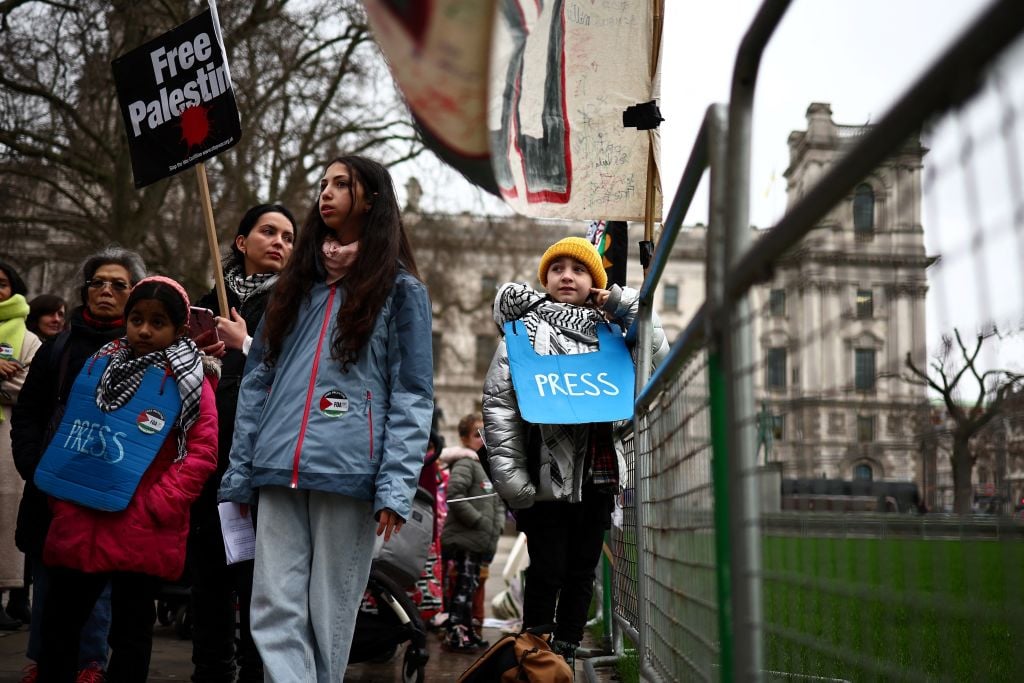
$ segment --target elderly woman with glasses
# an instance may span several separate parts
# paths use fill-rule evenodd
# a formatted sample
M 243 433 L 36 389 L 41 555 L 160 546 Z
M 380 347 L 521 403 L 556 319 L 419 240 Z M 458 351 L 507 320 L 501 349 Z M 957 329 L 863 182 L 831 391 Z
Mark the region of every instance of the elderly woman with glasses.
M 50 513 L 46 497 L 33 484 L 33 475 L 51 434 L 51 426 L 59 423 L 72 383 L 88 358 L 108 342 L 125 335 L 123 312 L 132 286 L 146 275 L 144 262 L 137 253 L 112 245 L 90 256 L 82 264 L 80 291 L 83 305 L 72 310 L 68 317 L 68 329 L 45 341 L 33 360 L 12 416 L 12 438 L 14 461 L 25 484 L 18 515 L 16 544 L 29 559 L 33 582 L 30 635 L 26 655 L 34 662 L 39 658 L 42 614 L 48 583 L 48 573 L 42 562 L 42 551 L 50 521 Z M 98 602 L 81 635 L 78 680 L 101 680 L 107 661 L 107 636 L 110 624 L 110 598 L 108 590 Z M 34 680 L 34 664 L 29 664 L 24 679 Z

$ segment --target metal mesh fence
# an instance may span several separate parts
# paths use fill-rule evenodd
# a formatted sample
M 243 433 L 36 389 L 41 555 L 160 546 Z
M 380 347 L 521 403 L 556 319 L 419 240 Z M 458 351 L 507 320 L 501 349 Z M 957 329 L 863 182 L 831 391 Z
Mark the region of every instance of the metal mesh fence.
M 613 525 L 610 535 L 610 547 L 613 558 L 613 604 L 616 614 L 634 629 L 641 623 L 637 591 L 637 545 L 636 534 L 637 526 L 636 503 L 636 459 L 634 434 L 630 430 L 622 440 L 626 467 L 623 473 L 621 506 L 622 514 L 621 525 Z
M 1021 455 L 1014 426 L 1024 420 L 1024 402 L 1018 401 L 1021 367 L 1018 337 L 1024 315 L 1020 269 L 1024 254 L 1019 95 L 1024 89 L 1019 50 L 1010 50 L 984 80 L 984 86 L 957 111 L 924 121 L 923 133 L 890 150 L 888 157 L 827 214 L 797 247 L 799 255 L 780 263 L 773 281 L 753 291 L 757 367 L 750 378 L 761 398 L 761 442 L 780 466 L 780 510 L 763 518 L 764 667 L 776 678 L 907 681 L 1020 680 L 1024 672 L 1019 636 L 1024 630 L 1024 528 L 1013 516 L 1021 495 Z M 825 163 L 836 163 L 866 129 L 832 123 L 829 112 L 811 106 L 804 142 L 811 146 L 815 128 L 831 132 Z M 804 157 L 797 146 L 791 173 L 800 174 Z
M 718 659 L 718 613 L 709 413 L 706 354 L 700 351 L 665 390 L 643 418 L 641 431 L 634 440 L 640 447 L 636 456 L 647 461 L 638 465 L 638 471 L 648 473 L 641 498 L 645 506 L 646 594 L 648 605 L 645 616 L 650 635 L 648 642 L 652 664 L 658 671 L 673 672 L 687 680 L 714 680 Z
M 1004 46 L 1023 30 L 1019 5 L 997 2 L 875 127 L 836 123 L 827 103 L 810 105 L 806 130 L 790 135 L 789 210 L 773 230 L 756 233 L 751 251 L 730 271 L 725 290 L 748 299 L 752 363 L 735 363 L 728 383 L 751 388 L 755 405 L 730 416 L 730 430 L 757 429 L 757 514 L 742 513 L 740 527 L 760 515 L 753 562 L 718 565 L 714 508 L 737 502 L 714 496 L 706 352 L 698 352 L 637 421 L 631 446 L 624 527 L 617 534 L 616 613 L 639 631 L 641 669 L 649 677 L 670 680 L 718 680 L 755 663 L 763 680 L 909 681 L 1024 680 L 1024 508 L 1024 152 L 1024 46 L 1012 45 L 979 73 L 975 70 L 995 33 Z M 742 595 L 723 593 L 730 576 L 754 576 L 756 587 Z M 715 456 L 735 458 L 716 437 Z M 707 322 L 703 308 L 688 329 Z M 718 329 L 710 343 L 716 344 L 729 332 Z M 727 318 L 711 310 L 712 326 Z

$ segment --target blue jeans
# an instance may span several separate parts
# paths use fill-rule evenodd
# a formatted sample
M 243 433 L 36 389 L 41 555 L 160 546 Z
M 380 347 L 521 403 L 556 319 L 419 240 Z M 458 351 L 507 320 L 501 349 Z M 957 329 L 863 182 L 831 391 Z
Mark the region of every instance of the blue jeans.
M 253 592 L 251 602 L 251 631 L 263 661 L 266 680 L 278 683 L 334 683 L 344 678 L 358 609 L 367 584 L 373 554 L 376 524 L 372 514 L 372 503 L 337 494 L 265 486 L 260 490 Z
M 106 670 L 108 659 L 108 636 L 111 620 L 111 591 L 109 582 L 96 602 L 91 614 L 81 631 L 79 653 L 79 669 L 94 663 Z M 44 606 L 49 587 L 49 570 L 38 556 L 29 556 L 33 582 L 31 612 L 32 617 L 26 654 L 29 660 L 39 662 L 42 646 L 42 638 L 41 634 Z

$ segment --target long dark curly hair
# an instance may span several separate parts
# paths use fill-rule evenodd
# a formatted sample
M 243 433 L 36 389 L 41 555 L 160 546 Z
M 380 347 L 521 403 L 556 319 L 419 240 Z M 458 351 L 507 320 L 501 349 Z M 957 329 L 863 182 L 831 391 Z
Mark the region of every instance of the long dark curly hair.
M 399 270 L 404 269 L 420 280 L 409 240 L 404 228 L 391 176 L 384 166 L 365 157 L 350 155 L 331 160 L 325 167 L 338 163 L 345 164 L 354 181 L 348 188 L 351 202 L 355 203 L 355 183 L 361 184 L 367 201 L 370 205 L 359 241 L 358 256 L 341 283 L 344 298 L 338 313 L 331 346 L 333 358 L 339 361 L 344 372 L 355 361 L 359 352 L 370 338 L 375 321 L 391 290 Z M 265 361 L 274 364 L 281 352 L 285 338 L 293 330 L 301 303 L 309 298 L 312 285 L 324 276 L 318 267 L 323 239 L 333 232 L 323 221 L 319 211 L 319 191 L 298 235 L 290 260 L 281 273 L 266 310 L 264 332 L 266 343 Z

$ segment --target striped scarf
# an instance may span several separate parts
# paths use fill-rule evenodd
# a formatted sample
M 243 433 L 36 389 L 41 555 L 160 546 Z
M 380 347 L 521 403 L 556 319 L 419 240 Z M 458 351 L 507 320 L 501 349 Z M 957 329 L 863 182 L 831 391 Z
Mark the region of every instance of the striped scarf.
M 596 323 L 606 321 L 600 312 L 592 308 L 556 302 L 525 284 L 519 283 L 508 283 L 499 290 L 494 307 L 494 320 L 500 326 L 509 321 L 518 320 L 525 324 L 532 346 L 540 355 L 559 355 L 581 352 L 580 346 L 597 344 Z M 550 460 L 550 475 L 557 497 L 568 497 L 572 488 L 571 473 L 580 461 L 584 470 L 582 481 L 592 480 L 600 491 L 617 491 L 619 484 L 618 464 L 611 423 L 591 423 L 576 425 L 544 425 L 542 432 Z
M 183 460 L 187 456 L 186 437 L 188 431 L 198 418 L 200 398 L 204 379 L 204 372 L 200 353 L 192 338 L 180 337 L 165 349 L 134 358 L 126 337 L 107 343 L 96 355 L 110 355 L 110 361 L 96 388 L 96 405 L 105 412 L 111 412 L 124 406 L 130 401 L 138 389 L 147 370 L 151 367 L 167 367 L 175 380 L 181 400 L 181 410 L 178 417 L 178 455 L 176 462 Z
M 225 285 L 238 296 L 240 303 L 244 304 L 246 300 L 254 295 L 269 289 L 273 286 L 278 277 L 278 273 L 260 273 L 246 276 L 245 271 L 236 263 L 227 268 L 225 275 Z
M 605 320 L 600 312 L 592 308 L 553 301 L 524 283 L 507 283 L 499 290 L 494 309 L 494 320 L 501 327 L 507 321 L 521 320 L 526 327 L 531 344 L 541 355 L 558 355 L 571 352 L 560 336 L 584 344 L 597 344 L 596 323 Z

